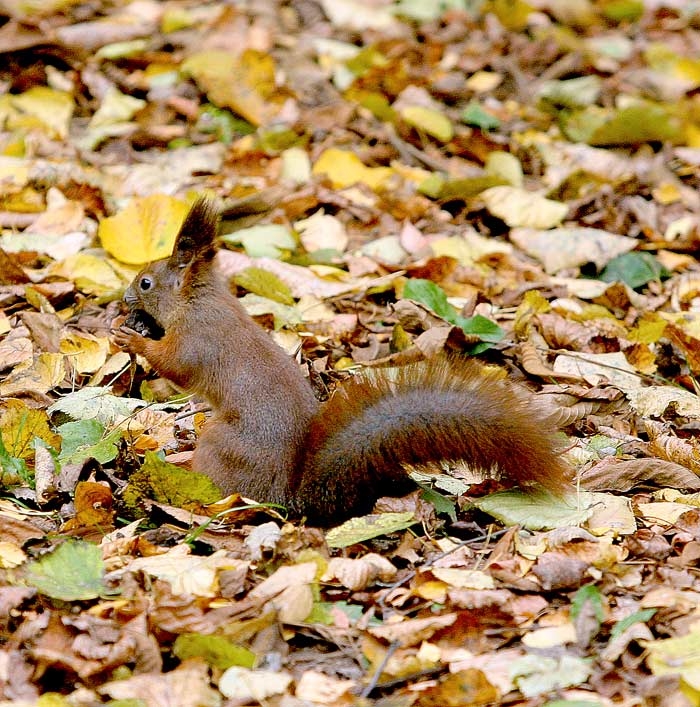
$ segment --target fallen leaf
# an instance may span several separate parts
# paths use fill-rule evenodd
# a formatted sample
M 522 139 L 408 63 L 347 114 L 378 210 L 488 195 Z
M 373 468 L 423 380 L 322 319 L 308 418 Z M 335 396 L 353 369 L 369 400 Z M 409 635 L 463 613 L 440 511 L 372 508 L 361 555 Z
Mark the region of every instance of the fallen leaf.
M 238 700 L 244 703 L 265 701 L 272 696 L 285 693 L 292 680 L 292 676 L 285 672 L 276 672 L 268 670 L 252 670 L 235 666 L 226 670 L 219 680 L 218 686 L 220 691 L 224 696 Z
M 489 211 L 494 215 L 500 218 L 510 227 L 520 227 L 538 229 L 547 229 L 559 225 L 568 213 L 569 207 L 564 203 L 551 200 L 539 195 L 520 188 L 509 186 L 496 186 L 485 190 L 480 195 Z
M 320 155 L 313 166 L 312 174 L 326 174 L 335 188 L 340 189 L 361 183 L 374 190 L 383 188 L 393 173 L 393 169 L 386 167 L 366 167 L 354 153 L 336 148 L 329 148 Z
M 162 194 L 154 194 L 148 197 L 132 200 L 127 207 L 115 215 L 101 220 L 98 234 L 103 246 L 109 253 L 122 262 L 133 265 L 142 265 L 169 256 L 172 250 L 176 235 L 189 209 L 188 205 L 181 201 Z
M 25 578 L 27 582 L 41 593 L 53 598 L 68 601 L 94 599 L 108 591 L 103 581 L 104 569 L 101 550 L 92 544 L 75 540 L 67 540 L 46 556 L 29 563 L 26 567 Z
M 387 559 L 375 553 L 370 553 L 360 558 L 353 559 L 349 558 L 332 558 L 320 580 L 327 582 L 336 579 L 344 586 L 354 591 L 365 589 L 377 579 L 386 582 L 392 581 L 396 575 L 397 570 Z

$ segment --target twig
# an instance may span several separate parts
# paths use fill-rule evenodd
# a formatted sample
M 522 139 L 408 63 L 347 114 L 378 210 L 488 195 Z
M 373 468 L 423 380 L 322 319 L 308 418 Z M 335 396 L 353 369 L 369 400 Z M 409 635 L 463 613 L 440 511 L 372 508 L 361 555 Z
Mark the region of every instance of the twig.
M 443 172 L 448 172 L 446 165 L 442 161 L 429 156 L 425 152 L 406 142 L 399 137 L 392 125 L 386 123 L 386 128 L 389 140 L 392 145 L 399 153 L 404 161 L 410 162 L 412 158 L 436 171 Z
M 461 541 L 452 548 L 439 554 L 420 567 L 421 570 L 431 567 L 438 561 L 449 555 L 459 549 L 472 543 L 487 540 L 501 536 L 508 532 L 509 528 L 505 528 L 495 532 L 491 532 L 472 538 Z M 387 587 L 383 595 L 377 603 L 383 611 L 386 607 L 385 602 L 385 597 L 395 589 L 416 576 L 418 570 L 413 570 L 401 578 L 401 579 Z
M 390 659 L 399 647 L 399 641 L 393 641 L 389 646 L 381 662 L 377 667 L 370 681 L 361 694 L 361 697 L 368 698 L 377 686 L 382 672 Z

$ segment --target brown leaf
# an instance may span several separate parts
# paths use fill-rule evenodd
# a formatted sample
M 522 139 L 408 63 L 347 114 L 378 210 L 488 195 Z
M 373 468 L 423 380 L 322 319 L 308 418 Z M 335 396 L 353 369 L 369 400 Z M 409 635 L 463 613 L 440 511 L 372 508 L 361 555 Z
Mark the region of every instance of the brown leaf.
M 547 552 L 540 556 L 532 571 L 537 577 L 545 591 L 550 591 L 558 589 L 575 589 L 579 587 L 586 581 L 588 570 L 590 566 L 588 562 L 571 557 L 558 552 Z
M 16 260 L 14 256 L 0 248 L 0 284 L 4 285 L 19 284 L 23 284 L 30 281 L 28 276 Z
M 175 704 L 185 707 L 218 707 L 221 700 L 220 694 L 210 686 L 208 666 L 201 660 L 190 659 L 184 662 L 172 671 L 167 673 L 149 673 L 136 675 L 128 678 L 106 683 L 98 688 L 98 692 L 115 700 L 142 700 L 151 707 L 170 707 Z
M 653 458 L 625 460 L 606 458 L 580 475 L 580 482 L 583 487 L 591 491 L 613 490 L 622 492 L 629 491 L 638 486 L 646 486 L 669 487 L 686 490 L 695 490 L 700 489 L 700 477 L 681 465 L 668 461 Z
M 450 675 L 433 686 L 422 692 L 418 700 L 415 704 L 421 707 L 456 707 L 467 704 L 476 707 L 486 707 L 490 705 L 497 704 L 501 696 L 499 690 L 490 682 L 482 671 L 474 668 L 469 668 Z

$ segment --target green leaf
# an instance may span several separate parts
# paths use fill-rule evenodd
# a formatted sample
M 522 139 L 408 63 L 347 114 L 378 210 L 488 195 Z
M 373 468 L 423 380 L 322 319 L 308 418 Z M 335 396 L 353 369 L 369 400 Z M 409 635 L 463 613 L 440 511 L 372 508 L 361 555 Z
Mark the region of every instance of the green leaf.
M 375 46 L 366 46 L 353 56 L 345 61 L 346 67 L 356 76 L 362 76 L 374 68 L 381 68 L 388 65 L 389 59 Z
M 420 183 L 418 187 L 418 191 L 426 196 L 433 199 L 438 199 L 445 185 L 445 177 L 437 173 L 432 173 Z
M 665 141 L 676 143 L 683 140 L 683 129 L 679 117 L 668 107 L 648 102 L 640 103 L 619 109 L 610 109 L 592 106 L 564 117 L 562 128 L 569 140 L 585 142 L 597 146 L 624 145 L 634 145 L 654 141 Z
M 483 130 L 489 130 L 496 129 L 501 126 L 501 121 L 496 117 L 484 110 L 478 102 L 473 100 L 467 106 L 462 112 L 461 119 L 465 124 L 475 126 Z
M 407 280 L 404 288 L 403 297 L 422 303 L 439 316 L 452 323 L 453 318 L 456 316 L 456 311 L 448 302 L 446 294 L 437 284 L 430 280 L 424 279 L 416 278 Z
M 405 107 L 401 112 L 401 116 L 405 122 L 419 130 L 445 143 L 450 141 L 454 135 L 454 128 L 449 118 L 438 111 L 424 106 L 414 105 Z
M 539 91 L 538 98 L 542 107 L 548 107 L 574 109 L 583 108 L 597 102 L 603 83 L 599 76 L 592 75 L 563 80 L 552 80 L 544 82 Z
M 255 267 L 249 267 L 240 272 L 233 277 L 235 284 L 247 290 L 256 294 L 286 305 L 294 305 L 294 299 L 288 286 L 278 277 L 270 271 Z
M 467 334 L 477 336 L 486 342 L 496 343 L 502 339 L 504 334 L 503 330 L 499 326 L 489 319 L 481 315 L 477 315 L 467 318 L 462 317 L 458 315 L 455 319 L 454 323 L 462 329 Z
M 104 425 L 114 424 L 118 419 L 129 415 L 135 410 L 145 405 L 142 400 L 138 400 L 114 396 L 109 387 L 93 387 L 87 386 L 71 393 L 58 400 L 49 407 L 47 411 L 51 416 L 56 412 L 62 412 L 75 420 L 94 418 Z
M 559 499 L 547 493 L 528 493 L 516 489 L 497 492 L 481 498 L 472 499 L 472 504 L 508 526 L 518 525 L 531 530 L 540 530 L 579 525 L 592 515 L 592 511 L 586 504 L 586 494 L 582 493 L 571 499 Z
M 493 175 L 485 174 L 480 176 L 457 178 L 443 180 L 441 184 L 436 181 L 433 185 L 428 184 L 427 187 L 432 188 L 433 192 L 439 187 L 439 191 L 431 198 L 436 198 L 444 202 L 454 200 L 467 200 L 481 193 L 490 188 L 507 184 L 507 182 L 500 177 Z M 421 191 L 426 189 L 425 181 L 421 185 Z M 427 190 L 423 192 L 428 196 L 432 196 L 431 192 Z
M 636 612 L 626 617 L 615 624 L 611 631 L 611 640 L 615 640 L 619 636 L 631 626 L 636 623 L 645 623 L 651 619 L 656 613 L 658 609 L 645 609 Z
M 604 4 L 603 13 L 605 17 L 615 22 L 635 22 L 641 18 L 644 12 L 644 2 L 641 0 L 610 0 Z
M 455 502 L 434 490 L 428 487 L 422 487 L 421 497 L 425 500 L 433 505 L 437 514 L 445 514 L 454 522 L 456 522 L 457 518 Z
M 377 515 L 370 515 L 351 519 L 339 526 L 330 530 L 326 534 L 326 540 L 329 547 L 342 548 L 377 537 L 406 529 L 415 524 L 416 520 L 412 511 L 402 513 L 385 513 Z
M 68 601 L 93 599 L 108 593 L 103 581 L 105 569 L 100 548 L 90 543 L 70 539 L 58 546 L 54 551 L 38 560 L 29 563 L 25 577 L 27 583 L 35 588 L 41 593 L 52 598 Z
M 271 155 L 276 155 L 283 151 L 292 147 L 297 147 L 304 144 L 305 138 L 293 130 L 282 126 L 274 126 L 260 130 L 258 134 L 259 146 L 267 153 Z
M 199 130 L 205 133 L 214 134 L 219 142 L 229 144 L 238 136 L 251 134 L 255 132 L 255 128 L 248 122 L 234 115 L 230 110 L 217 107 L 211 104 L 207 104 L 201 108 L 196 127 Z
M 504 180 L 508 185 L 519 188 L 523 186 L 524 180 L 522 164 L 516 156 L 508 152 L 497 150 L 493 150 L 488 156 L 485 165 L 485 171 L 487 175 L 495 178 Z
M 449 323 L 461 328 L 466 335 L 479 337 L 485 343 L 473 345 L 470 350 L 470 354 L 478 353 L 489 348 L 490 344 L 500 341 L 505 333 L 497 324 L 479 314 L 468 318 L 462 317 L 448 301 L 445 292 L 435 283 L 429 280 L 416 278 L 409 279 L 404 287 L 403 296 L 423 304 Z
M 345 601 L 331 602 L 315 601 L 312 610 L 308 617 L 305 619 L 305 623 L 311 624 L 318 623 L 328 625 L 335 625 L 336 622 L 335 613 L 339 611 L 346 615 L 352 625 L 361 619 L 364 613 L 363 607 L 358 604 L 349 604 Z M 373 625 L 378 625 L 381 623 L 376 619 L 369 621 Z
M 671 273 L 649 253 L 636 251 L 617 256 L 608 263 L 600 275 L 600 279 L 606 282 L 613 282 L 620 281 L 635 289 L 641 287 L 651 281 L 669 277 Z
M 256 655 L 251 651 L 222 636 L 206 635 L 195 633 L 188 633 L 178 636 L 173 646 L 173 652 L 181 661 L 194 657 L 200 657 L 213 667 L 224 669 L 235 665 L 250 668 L 254 667 L 256 660 Z
M 597 586 L 593 584 L 589 584 L 581 587 L 577 591 L 572 602 L 571 613 L 573 620 L 578 617 L 586 604 L 590 604 L 593 609 L 593 615 L 597 622 L 598 628 L 605 617 L 605 612 L 601 593 Z
M 23 483 L 29 485 L 33 488 L 34 484 L 31 474 L 26 464 L 25 460 L 12 456 L 7 450 L 0 435 L 0 480 L 4 486 L 6 482 L 4 477 L 7 475 L 12 479 L 17 478 Z
M 509 673 L 514 683 L 525 697 L 535 697 L 552 691 L 585 683 L 593 672 L 592 659 L 568 655 L 553 657 L 542 655 L 529 654 L 512 661 L 509 665 Z
M 388 99 L 381 93 L 366 91 L 353 92 L 350 97 L 362 106 L 367 109 L 377 118 L 385 122 L 394 122 L 397 116 L 396 112 L 392 107 Z
M 437 19 L 443 15 L 447 10 L 452 9 L 460 10 L 464 12 L 468 9 L 468 0 L 398 0 L 393 9 L 393 13 L 421 22 L 425 22 Z
M 137 473 L 133 473 L 123 494 L 124 503 L 130 508 L 139 510 L 141 501 L 144 497 L 151 498 L 161 503 L 186 508 L 188 504 L 197 503 L 207 504 L 214 502 L 222 497 L 221 492 L 211 479 L 206 475 L 186 470 L 165 461 L 153 452 L 146 452 L 144 463 Z
M 86 419 L 62 424 L 57 429 L 62 438 L 61 452 L 57 459 L 61 464 L 72 463 L 80 463 L 86 459 L 93 458 L 103 464 L 115 459 L 117 454 L 117 443 L 123 432 L 118 428 L 108 435 L 104 436 L 104 426 L 95 419 Z
M 286 251 L 292 251 L 298 245 L 288 228 L 280 224 L 262 224 L 239 230 L 222 236 L 221 240 L 230 243 L 241 243 L 249 257 L 265 257 L 278 258 Z

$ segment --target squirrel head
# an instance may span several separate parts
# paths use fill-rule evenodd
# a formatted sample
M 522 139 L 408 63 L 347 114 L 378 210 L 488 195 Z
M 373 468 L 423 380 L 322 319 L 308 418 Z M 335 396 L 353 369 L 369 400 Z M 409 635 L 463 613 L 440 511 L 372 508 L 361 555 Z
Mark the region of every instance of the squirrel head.
M 150 338 L 158 338 L 178 319 L 181 308 L 196 295 L 198 288 L 212 281 L 213 262 L 217 249 L 215 243 L 220 215 L 212 200 L 202 196 L 191 207 L 177 235 L 171 256 L 148 265 L 140 272 L 126 290 L 124 299 L 130 311 L 126 324 Z

